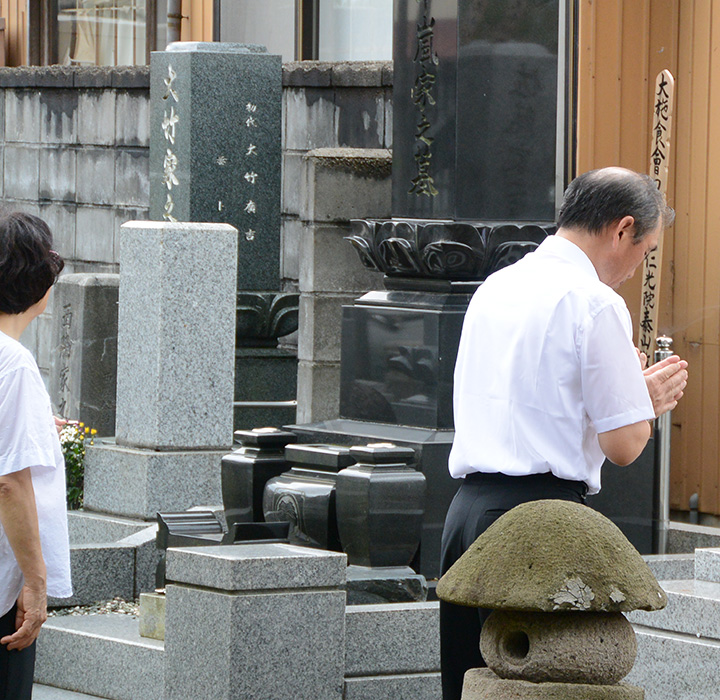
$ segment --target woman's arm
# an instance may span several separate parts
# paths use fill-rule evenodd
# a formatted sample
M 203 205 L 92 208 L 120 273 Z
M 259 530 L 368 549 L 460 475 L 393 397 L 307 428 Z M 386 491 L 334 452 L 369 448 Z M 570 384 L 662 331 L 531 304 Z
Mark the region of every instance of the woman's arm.
M 16 622 L 16 632 L 12 635 L 0 639 L 0 643 L 6 644 L 8 649 L 24 649 L 33 643 L 47 617 L 46 606 L 46 570 L 41 547 L 35 498 L 31 477 L 30 468 L 0 477 L 0 521 L 12 548 L 19 566 L 24 576 L 24 585 L 18 601 L 18 612 Z

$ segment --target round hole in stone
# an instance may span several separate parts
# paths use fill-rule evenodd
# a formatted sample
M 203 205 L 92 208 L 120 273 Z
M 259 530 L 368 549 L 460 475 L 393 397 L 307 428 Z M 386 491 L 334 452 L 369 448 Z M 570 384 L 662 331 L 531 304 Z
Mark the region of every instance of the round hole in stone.
M 508 661 L 517 663 L 523 661 L 529 653 L 530 644 L 528 636 L 523 630 L 513 630 L 507 632 L 501 640 L 500 648 L 500 652 Z

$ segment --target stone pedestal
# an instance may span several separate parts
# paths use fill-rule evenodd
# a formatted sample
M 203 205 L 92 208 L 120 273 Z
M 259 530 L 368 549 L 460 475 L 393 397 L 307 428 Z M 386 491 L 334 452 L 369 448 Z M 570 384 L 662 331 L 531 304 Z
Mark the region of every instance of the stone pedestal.
M 183 510 L 200 502 L 220 502 L 219 463 L 232 441 L 232 408 L 234 381 L 235 305 L 237 231 L 226 224 L 131 222 L 120 227 L 120 278 L 118 353 L 118 394 L 115 444 L 108 442 L 86 449 L 85 507 L 132 517 L 153 518 L 157 510 Z
M 50 393 L 59 415 L 71 419 L 80 420 L 98 431 L 98 435 L 109 436 L 115 431 L 118 300 L 119 274 L 76 273 L 65 275 L 59 279 L 54 289 L 56 312 L 53 319 L 53 349 L 50 382 Z
M 643 689 L 621 682 L 615 685 L 598 685 L 567 683 L 534 683 L 527 681 L 501 679 L 488 668 L 470 669 L 466 674 L 463 687 L 462 700 L 644 700 L 645 695 Z
M 338 700 L 342 699 L 345 656 L 345 583 L 346 557 L 341 554 L 281 544 L 207 547 L 168 550 L 165 637 L 166 671 L 165 700 L 185 700 L 189 698 L 224 698 L 228 700 L 244 700 L 248 698 L 312 698 L 316 700 Z

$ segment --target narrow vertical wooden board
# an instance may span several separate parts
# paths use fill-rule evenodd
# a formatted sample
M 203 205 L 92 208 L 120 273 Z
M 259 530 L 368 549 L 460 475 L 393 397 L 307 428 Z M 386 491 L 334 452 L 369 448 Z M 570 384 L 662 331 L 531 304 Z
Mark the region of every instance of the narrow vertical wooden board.
M 709 112 L 709 89 L 710 81 L 709 60 L 711 49 L 710 31 L 711 5 L 703 0 L 695 0 L 694 5 L 692 44 L 689 48 L 692 56 L 691 68 L 693 80 L 690 98 L 692 103 L 690 152 L 692 156 L 690 163 L 690 191 L 688 228 L 690 237 L 687 284 L 688 288 L 688 320 L 687 337 L 690 342 L 703 342 L 704 286 L 704 265 L 705 251 L 704 240 L 706 228 L 708 126 L 712 116 Z
M 596 40 L 596 16 L 595 12 L 596 4 L 589 0 L 581 0 L 579 6 L 578 29 L 578 94 L 577 145 L 576 166 L 578 174 L 594 168 L 595 99 L 595 78 L 596 58 L 595 54 Z
M 645 172 L 648 155 L 648 142 L 647 135 L 651 127 L 651 116 L 650 101 L 652 85 L 648 78 L 649 48 L 650 35 L 649 26 L 649 0 L 635 0 L 634 2 L 624 3 L 622 9 L 622 26 L 624 30 L 621 35 L 621 62 L 622 70 L 620 90 L 621 94 L 620 111 L 619 148 L 620 158 L 616 164 L 636 171 Z M 633 31 L 626 31 L 630 27 L 634 27 Z
M 621 65 L 622 0 L 607 0 L 602 3 L 595 3 L 596 21 L 596 35 L 595 58 L 597 69 L 595 75 L 595 104 L 599 114 L 595 121 L 594 138 L 594 161 L 592 167 L 597 168 L 616 165 L 620 162 L 619 132 L 620 128 L 620 109 L 607 109 L 608 105 L 620 105 L 622 64 Z
M 687 509 L 687 497 L 698 487 L 691 484 L 695 467 L 691 460 L 692 445 L 696 443 L 697 427 L 691 418 L 697 411 L 696 395 L 699 401 L 699 388 L 701 384 L 701 368 L 695 373 L 694 353 L 687 339 L 687 328 L 689 317 L 688 282 L 691 278 L 689 270 L 689 253 L 691 233 L 689 226 L 691 147 L 692 87 L 693 83 L 692 64 L 692 51 L 694 10 L 692 3 L 682 2 L 679 8 L 678 19 L 677 82 L 675 100 L 675 189 L 674 206 L 676 211 L 674 249 L 675 278 L 673 288 L 674 325 L 673 332 L 675 351 L 690 362 L 690 381 L 685 396 L 673 415 L 673 420 L 680 423 L 679 440 L 672 445 L 671 486 L 672 506 Z
M 720 345 L 707 343 L 703 347 L 703 394 L 700 415 L 696 417 L 696 421 L 701 427 L 701 436 L 702 454 L 699 473 L 700 491 L 699 511 L 707 513 L 720 513 L 720 500 L 718 496 L 718 479 L 720 475 L 718 467 L 718 419 L 717 408 L 718 394 L 717 390 L 720 380 Z
M 662 193 L 666 193 L 670 154 L 672 146 L 673 103 L 674 95 L 674 78 L 668 70 L 662 70 L 655 81 L 652 99 L 653 113 L 650 146 L 650 166 L 649 173 Z M 649 254 L 643 264 L 641 311 L 638 332 L 638 348 L 649 357 L 653 351 L 658 328 L 658 314 L 660 298 L 663 252 L 663 237 L 661 236 L 656 250 Z

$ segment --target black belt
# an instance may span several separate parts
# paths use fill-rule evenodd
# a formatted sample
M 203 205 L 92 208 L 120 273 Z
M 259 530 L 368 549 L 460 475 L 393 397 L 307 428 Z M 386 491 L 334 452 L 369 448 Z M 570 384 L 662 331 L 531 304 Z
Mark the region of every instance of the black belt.
M 465 480 L 471 483 L 478 483 L 492 485 L 501 485 L 505 483 L 517 486 L 520 480 L 530 485 L 560 485 L 565 486 L 574 490 L 584 499 L 588 491 L 588 485 L 583 481 L 578 481 L 563 479 L 549 472 L 519 476 L 515 476 L 498 473 L 491 473 L 473 472 L 466 475 Z

